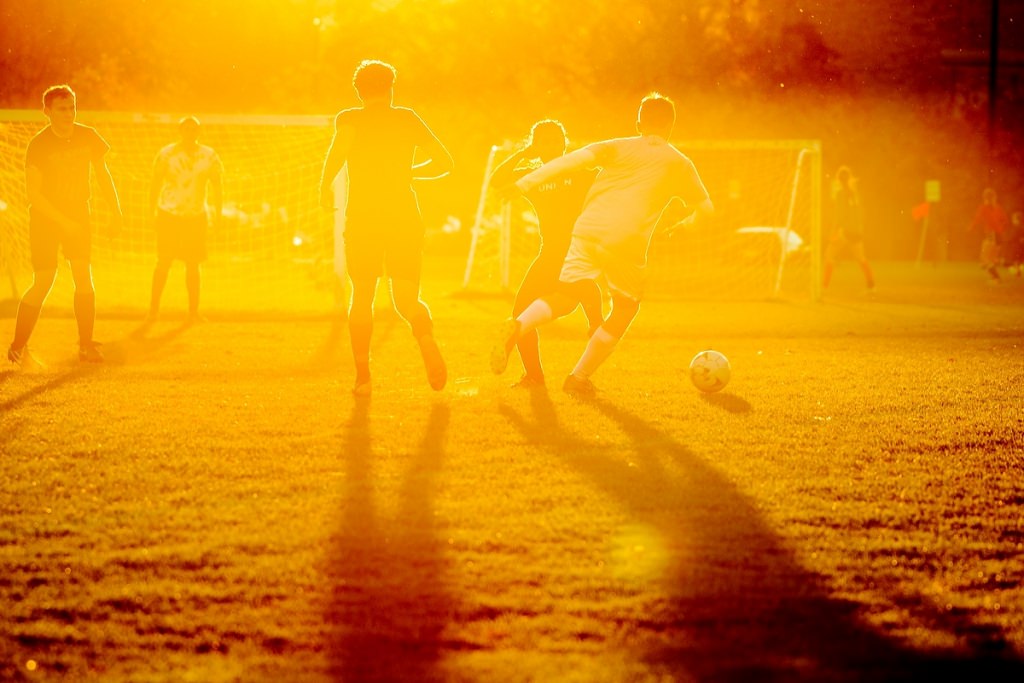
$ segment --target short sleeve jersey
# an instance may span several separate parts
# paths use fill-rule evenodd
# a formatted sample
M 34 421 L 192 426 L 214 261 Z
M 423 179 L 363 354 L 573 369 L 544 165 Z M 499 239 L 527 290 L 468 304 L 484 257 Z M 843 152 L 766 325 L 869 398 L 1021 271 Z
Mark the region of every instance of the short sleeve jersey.
M 650 239 L 663 212 L 673 198 L 679 198 L 689 206 L 708 199 L 708 194 L 691 160 L 659 136 L 638 136 L 593 143 L 585 147 L 593 153 L 601 170 L 587 195 L 582 213 L 576 222 L 573 234 L 578 237 L 596 241 L 630 261 L 644 264 Z
M 349 187 L 346 214 L 349 219 L 365 220 L 398 219 L 403 220 L 418 219 L 419 211 L 415 193 L 412 186 L 412 170 L 416 148 L 425 145 L 431 138 L 431 132 L 412 109 L 391 106 L 347 109 L 338 113 L 335 120 L 336 130 L 348 126 L 354 131 L 347 157 Z
M 155 162 L 155 171 L 163 178 L 158 201 L 158 209 L 178 216 L 193 217 L 205 214 L 208 182 L 222 174 L 223 168 L 219 155 L 210 146 L 200 145 L 190 149 L 179 143 L 173 143 L 164 147 L 158 152 Z
M 542 183 L 531 190 L 525 196 L 533 206 L 538 218 L 541 234 L 545 245 L 555 247 L 568 246 L 575 222 L 579 215 L 588 192 L 595 178 L 595 172 L 588 169 L 582 169 Z
M 980 228 L 985 236 L 1001 235 L 1005 232 L 1008 223 L 1008 219 L 1006 214 L 1002 207 L 996 204 L 983 204 L 978 207 L 971 225 L 971 229 L 975 230 Z
M 842 187 L 835 195 L 835 219 L 837 228 L 846 239 L 853 240 L 860 240 L 863 236 L 863 227 L 862 210 L 858 194 L 850 188 Z
M 101 163 L 110 146 L 93 128 L 75 123 L 68 139 L 61 138 L 54 133 L 51 126 L 46 127 L 30 140 L 26 153 L 26 168 L 34 167 L 42 173 L 42 194 L 52 204 L 63 212 L 76 217 L 87 216 L 90 196 L 90 164 Z M 34 221 L 40 218 L 29 208 Z

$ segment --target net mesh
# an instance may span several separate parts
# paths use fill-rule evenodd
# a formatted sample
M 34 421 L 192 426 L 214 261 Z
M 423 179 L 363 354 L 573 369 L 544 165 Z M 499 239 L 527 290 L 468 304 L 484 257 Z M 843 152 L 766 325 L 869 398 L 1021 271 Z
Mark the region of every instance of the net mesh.
M 202 117 L 201 142 L 216 149 L 224 164 L 224 208 L 220 221 L 208 232 L 208 259 L 203 267 L 202 304 L 205 311 L 324 312 L 336 307 L 339 281 L 334 254 L 336 219 L 318 208 L 318 188 L 323 159 L 334 130 L 329 117 L 222 117 Z M 153 164 L 157 150 L 177 139 L 177 116 L 79 112 L 78 122 L 95 127 L 111 147 L 106 159 L 119 194 L 125 220 L 120 234 L 111 238 L 105 228 L 110 210 L 93 187 L 93 269 L 99 303 L 106 310 L 145 310 L 148 306 L 151 277 L 156 260 L 156 234 L 148 206 Z M 12 296 L 18 296 L 31 280 L 24 159 L 27 143 L 46 123 L 40 112 L 0 111 L 0 268 L 7 272 Z M 186 308 L 183 268 L 176 263 L 163 297 L 163 309 Z M 49 300 L 56 306 L 69 302 L 73 285 L 69 273 L 59 274 Z M 68 270 L 62 258 L 60 269 Z
M 649 250 L 647 298 L 714 300 L 800 299 L 816 297 L 820 257 L 820 144 L 815 141 L 779 141 L 686 141 L 675 144 L 695 162 L 717 210 L 715 220 L 699 227 L 657 232 Z M 463 282 L 466 289 L 487 290 L 514 288 L 521 280 L 539 246 L 539 228 L 526 200 L 507 201 L 484 187 Z M 494 148 L 497 162 L 512 152 L 511 146 Z M 671 209 L 659 228 L 668 228 L 675 223 Z

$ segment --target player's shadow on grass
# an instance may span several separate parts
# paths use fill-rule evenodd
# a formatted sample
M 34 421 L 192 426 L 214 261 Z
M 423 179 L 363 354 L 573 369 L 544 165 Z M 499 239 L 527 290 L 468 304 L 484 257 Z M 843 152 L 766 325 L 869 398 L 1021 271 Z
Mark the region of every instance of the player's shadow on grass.
M 711 405 L 735 414 L 744 414 L 752 411 L 752 407 L 750 403 L 741 397 L 731 393 L 704 393 L 700 396 L 705 402 Z
M 565 461 L 624 509 L 638 525 L 654 530 L 671 553 L 662 589 L 669 599 L 652 601 L 652 611 L 630 624 L 628 643 L 653 671 L 672 676 L 672 680 L 777 681 L 902 681 L 935 680 L 948 675 L 955 680 L 1024 681 L 1024 664 L 1011 648 L 997 649 L 1006 642 L 997 627 L 978 623 L 966 616 L 952 618 L 921 596 L 893 596 L 889 599 L 919 604 L 917 612 L 928 627 L 958 634 L 984 633 L 997 652 L 982 645 L 969 652 L 912 650 L 857 618 L 859 604 L 832 596 L 825 577 L 803 568 L 783 540 L 770 528 L 750 499 L 711 465 L 644 419 L 602 399 L 587 402 L 596 419 L 587 428 L 611 434 L 618 428 L 632 443 L 632 453 L 583 439 L 562 428 L 554 405 L 544 391 L 531 394 L 532 421 L 506 407 L 502 410 L 530 442 L 548 447 L 552 456 Z M 608 421 L 602 430 L 598 420 Z
M 433 404 L 420 446 L 407 460 L 399 489 L 395 493 L 398 503 L 394 519 L 386 519 L 381 511 L 391 507 L 378 499 L 387 475 L 373 469 L 378 456 L 372 447 L 369 399 L 358 399 L 346 428 L 342 457 L 346 467 L 342 522 L 326 570 L 332 591 L 325 616 L 333 631 L 329 649 L 332 678 L 339 681 L 431 681 L 443 678 L 437 670 L 442 651 L 461 646 L 445 640 L 444 630 L 455 610 L 453 597 L 446 592 L 447 542 L 437 528 L 432 502 L 437 478 L 443 468 L 450 415 L 447 404 Z
M 159 355 L 164 348 L 183 334 L 191 325 L 186 321 L 172 326 L 158 334 L 150 335 L 154 325 L 149 322 L 141 323 L 127 335 L 127 337 L 104 347 L 108 363 L 115 365 L 124 365 L 137 363 Z
M 188 326 L 184 325 L 173 328 L 155 337 L 144 337 L 144 331 L 149 328 L 144 324 L 130 333 L 126 338 L 102 345 L 105 358 L 104 363 L 82 363 L 75 360 L 34 374 L 44 381 L 31 387 L 12 397 L 0 400 L 0 413 L 11 411 L 64 386 L 93 376 L 112 366 L 119 366 L 138 361 L 156 354 L 158 350 L 180 335 Z M 14 424 L 0 430 L 0 436 L 6 441 L 13 435 Z M 0 377 L 0 384 L 21 371 L 15 369 L 3 373 Z M 55 376 L 51 376 L 55 370 L 59 371 Z

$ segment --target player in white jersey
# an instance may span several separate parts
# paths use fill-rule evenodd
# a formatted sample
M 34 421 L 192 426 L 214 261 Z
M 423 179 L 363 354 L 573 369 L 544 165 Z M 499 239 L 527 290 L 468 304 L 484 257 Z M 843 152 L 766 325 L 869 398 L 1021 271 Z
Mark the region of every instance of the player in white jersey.
M 563 386 L 566 391 L 576 396 L 591 396 L 596 392 L 590 377 L 609 356 L 636 315 L 643 294 L 648 245 L 663 212 L 675 198 L 694 210 L 686 220 L 689 224 L 713 214 L 713 205 L 692 161 L 668 143 L 675 121 L 675 107 L 671 100 L 654 92 L 643 99 L 638 110 L 637 136 L 594 143 L 550 162 L 515 183 L 522 192 L 581 168 L 600 168 L 574 226 L 571 246 L 561 271 L 559 291 L 535 300 L 521 314 L 504 322 L 491 354 L 491 368 L 497 375 L 504 371 L 512 348 L 523 335 L 543 324 L 574 311 L 579 302 L 578 291 L 603 278 L 612 296 L 612 312 L 591 337 L 585 350 Z
M 179 141 L 163 147 L 156 156 L 150 194 L 150 201 L 155 217 L 158 247 L 158 261 L 153 275 L 149 320 L 155 320 L 158 314 L 162 295 L 172 263 L 175 259 L 183 260 L 186 268 L 186 286 L 189 302 L 189 322 L 199 322 L 200 263 L 206 260 L 206 233 L 210 213 L 218 221 L 222 211 L 222 163 L 218 154 L 210 147 L 198 143 L 200 124 L 196 117 L 186 117 L 179 122 Z M 209 188 L 210 207 L 206 206 Z

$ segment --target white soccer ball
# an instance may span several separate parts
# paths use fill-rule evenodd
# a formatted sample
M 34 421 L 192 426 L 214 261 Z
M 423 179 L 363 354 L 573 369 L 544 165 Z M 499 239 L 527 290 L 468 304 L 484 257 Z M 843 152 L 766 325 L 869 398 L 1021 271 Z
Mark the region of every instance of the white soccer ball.
M 707 393 L 711 393 L 719 391 L 727 385 L 731 376 L 731 369 L 730 364 L 726 356 L 716 350 L 705 350 L 694 356 L 689 365 L 690 377 L 694 385 L 700 390 Z

